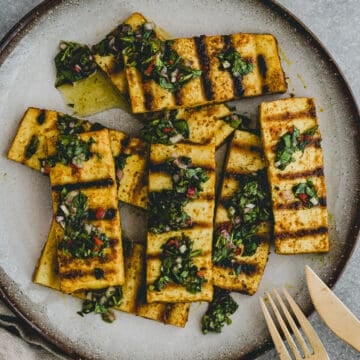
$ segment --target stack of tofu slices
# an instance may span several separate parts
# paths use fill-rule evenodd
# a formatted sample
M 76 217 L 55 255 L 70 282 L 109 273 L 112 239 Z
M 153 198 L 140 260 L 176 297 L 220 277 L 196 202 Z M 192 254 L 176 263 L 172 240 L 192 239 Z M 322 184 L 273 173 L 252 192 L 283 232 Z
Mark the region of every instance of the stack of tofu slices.
M 287 92 L 287 86 L 279 58 L 276 39 L 270 34 L 236 34 L 221 36 L 204 36 L 166 40 L 154 25 L 138 13 L 134 13 L 91 49 L 99 72 L 103 72 L 122 96 L 129 102 L 133 114 L 141 114 L 144 127 L 139 138 L 52 110 L 30 108 L 25 112 L 8 153 L 8 158 L 24 164 L 49 176 L 53 203 L 53 219 L 49 235 L 35 270 L 33 282 L 89 300 L 97 293 L 120 298 L 108 304 L 117 309 L 184 328 L 187 321 L 190 303 L 196 301 L 213 301 L 214 287 L 253 295 L 257 290 L 267 262 L 271 239 L 275 241 L 276 253 L 293 254 L 328 251 L 329 245 L 323 160 L 314 100 L 309 98 L 290 98 L 260 103 L 260 133 L 239 127 L 240 119 L 224 102 L 240 98 Z M 147 211 L 147 238 L 141 244 L 122 237 L 118 200 Z M 216 179 L 215 151 L 231 136 L 221 179 Z M 159 49 L 159 55 L 137 60 L 139 43 L 150 38 Z M 172 72 L 166 75 L 167 68 L 160 73 L 154 71 L 165 57 Z

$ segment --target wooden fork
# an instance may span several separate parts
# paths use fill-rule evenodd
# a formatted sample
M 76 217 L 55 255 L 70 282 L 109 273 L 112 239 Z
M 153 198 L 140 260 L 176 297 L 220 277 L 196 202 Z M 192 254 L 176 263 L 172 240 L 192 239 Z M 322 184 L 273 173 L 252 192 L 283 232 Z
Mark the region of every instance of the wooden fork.
M 299 330 L 297 327 L 293 318 L 279 294 L 275 289 L 273 291 L 283 313 L 297 341 L 298 345 L 297 345 L 291 335 L 280 311 L 270 294 L 266 292 L 266 295 L 289 346 L 296 360 L 304 359 L 319 360 L 329 360 L 328 355 L 320 339 L 300 308 L 286 290 L 283 288 L 282 290 L 292 311 L 301 327 L 303 332 L 307 338 L 308 343 L 311 345 L 312 349 L 309 348 Z M 266 306 L 263 298 L 260 298 L 260 304 L 266 320 L 267 325 L 280 358 L 280 360 L 290 360 L 292 359 L 284 342 Z M 299 346 L 300 344 L 301 352 L 299 351 L 298 344 Z

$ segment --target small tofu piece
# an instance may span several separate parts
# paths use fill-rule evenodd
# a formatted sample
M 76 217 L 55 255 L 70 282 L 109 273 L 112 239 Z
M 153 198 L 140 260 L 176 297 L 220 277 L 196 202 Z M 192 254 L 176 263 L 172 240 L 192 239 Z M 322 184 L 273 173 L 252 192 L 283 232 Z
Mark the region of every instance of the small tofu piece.
M 98 65 L 107 75 L 115 86 L 123 96 L 128 96 L 128 86 L 124 67 L 122 53 L 122 49 L 117 49 L 118 53 L 110 52 L 112 53 L 102 52 L 100 49 L 105 42 L 114 41 L 113 38 L 117 36 L 121 28 L 124 24 L 129 26 L 133 29 L 135 29 L 147 22 L 149 22 L 142 14 L 138 13 L 133 13 L 130 17 L 117 27 L 108 34 L 104 39 L 93 47 L 94 57 L 95 61 Z M 158 37 L 162 39 L 164 38 L 164 33 L 155 27 Z
M 177 230 L 170 230 L 160 233 L 148 232 L 146 257 L 147 271 L 147 303 L 160 302 L 175 303 L 180 302 L 211 301 L 213 295 L 211 251 L 215 192 L 215 142 L 205 145 L 182 143 L 171 145 L 152 144 L 150 148 L 149 179 L 149 193 L 159 193 L 163 191 L 169 191 L 170 198 L 173 187 L 171 176 L 160 168 L 170 158 L 190 157 L 192 161 L 192 167 L 205 169 L 208 179 L 203 185 L 203 190 L 199 192 L 198 198 L 190 199 L 183 209 L 187 215 L 191 217 L 192 226 Z M 178 239 L 184 237 L 188 237 L 192 243 L 193 252 L 199 250 L 199 255 L 193 258 L 193 262 L 197 267 L 199 272 L 205 280 L 200 291 L 190 292 L 182 285 L 171 281 L 160 290 L 152 288 L 161 274 L 162 261 L 161 256 L 164 245 L 171 239 Z
M 174 93 L 162 87 L 153 80 L 145 79 L 138 69 L 130 65 L 125 68 L 131 106 L 133 113 L 140 113 L 157 111 L 165 109 L 173 109 L 181 107 L 194 107 L 207 104 L 224 102 L 244 97 L 250 97 L 267 94 L 282 93 L 288 89 L 278 53 L 277 41 L 273 35 L 267 34 L 255 34 L 237 33 L 239 34 L 207 36 L 203 35 L 199 37 L 174 39 L 171 43 L 171 49 L 184 59 L 185 63 L 190 63 L 193 70 L 202 70 L 202 76 L 193 79 L 184 84 L 181 89 Z M 230 47 L 240 53 L 243 60 L 252 63 L 253 67 L 252 71 L 241 77 L 235 77 L 227 70 L 222 69 L 218 55 Z
M 229 222 L 230 218 L 225 204 L 227 200 L 231 198 L 238 189 L 242 181 L 235 177 L 240 176 L 253 174 L 262 170 L 265 168 L 265 164 L 260 136 L 244 131 L 236 130 L 230 145 L 227 161 L 225 166 L 220 198 L 216 209 L 215 228 L 218 229 L 221 225 Z M 214 264 L 213 271 L 213 278 L 214 286 L 231 291 L 236 291 L 251 295 L 255 294 L 261 281 L 267 261 L 270 244 L 271 225 L 270 221 L 263 221 L 259 226 L 255 235 L 259 244 L 254 254 L 246 256 L 241 253 L 235 256 L 231 266 Z M 235 271 L 238 267 L 241 271 Z
M 77 258 L 69 252 L 58 248 L 58 259 L 60 282 L 62 292 L 71 293 L 83 289 L 98 289 L 110 286 L 120 285 L 124 283 L 124 265 L 121 236 L 120 217 L 118 208 L 114 161 L 112 156 L 109 137 L 107 129 L 79 134 L 80 140 L 87 141 L 94 139 L 90 149 L 93 155 L 90 159 L 83 162 L 82 167 L 74 171 L 73 167 L 58 162 L 51 169 L 49 174 L 52 191 L 54 215 L 60 206 L 59 194 L 65 187 L 68 191 L 77 190 L 87 198 L 88 213 L 97 214 L 97 209 L 103 209 L 104 213 L 110 212 L 111 216 L 107 217 L 95 215 L 95 219 L 86 219 L 87 224 L 91 224 L 109 239 L 109 245 L 103 251 L 103 256 L 96 256 L 88 258 Z M 49 157 L 57 152 L 56 144 L 58 138 L 51 138 L 46 141 Z M 60 223 L 56 223 L 55 233 L 58 244 L 62 242 L 64 235 L 64 229 Z M 96 275 L 100 271 L 104 274 L 100 277 Z
M 328 215 L 326 205 L 326 187 L 324 175 L 324 164 L 322 150 L 320 145 L 321 137 L 319 128 L 311 135 L 306 135 L 306 131 L 318 126 L 315 103 L 313 98 L 289 98 L 260 104 L 260 124 L 266 159 L 268 163 L 268 174 L 271 190 L 274 219 L 274 236 L 276 252 L 280 254 L 290 254 L 328 252 L 329 248 L 328 227 Z M 287 165 L 284 169 L 280 169 L 276 154 L 281 137 L 289 132 L 293 133 L 295 128 L 299 130 L 300 134 L 299 142 L 306 141 L 307 143 L 303 151 L 298 150 L 293 153 L 293 161 Z M 294 187 L 309 181 L 313 183 L 318 199 L 312 199 L 313 203 L 307 206 L 307 195 L 301 199 L 295 196 Z

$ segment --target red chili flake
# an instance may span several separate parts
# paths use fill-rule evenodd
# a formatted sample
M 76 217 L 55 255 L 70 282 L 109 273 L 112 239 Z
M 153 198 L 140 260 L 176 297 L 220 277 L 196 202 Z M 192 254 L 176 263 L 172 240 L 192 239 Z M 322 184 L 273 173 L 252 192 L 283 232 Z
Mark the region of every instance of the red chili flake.
M 190 197 L 194 197 L 196 193 L 196 192 L 195 188 L 191 187 L 187 189 L 187 196 Z
M 235 251 L 235 255 L 237 256 L 241 254 L 242 252 L 242 248 L 241 247 L 237 247 Z
M 302 193 L 298 195 L 299 199 L 304 203 L 306 204 L 308 201 L 308 195 L 304 193 Z
M 96 246 L 97 247 L 101 247 L 103 245 L 103 241 L 96 236 L 94 236 L 93 239 Z
M 170 133 L 172 130 L 172 128 L 170 127 L 165 127 L 164 129 L 163 127 L 163 132 L 166 133 Z
M 294 126 L 293 126 L 289 129 L 289 133 L 292 134 L 294 131 Z
M 70 166 L 72 170 L 72 174 L 76 174 L 79 170 L 80 168 L 74 164 L 72 163 L 71 162 Z
M 106 213 L 106 210 L 104 208 L 100 207 L 97 209 L 96 216 L 95 214 L 96 219 L 101 220 L 99 219 L 103 219 Z
M 305 136 L 305 141 L 307 142 L 311 142 L 312 138 L 312 136 L 308 134 L 306 135 Z
M 51 169 L 50 165 L 46 164 L 45 164 L 41 170 L 43 174 L 49 174 Z
M 77 64 L 75 64 L 74 67 L 74 71 L 78 73 L 81 71 L 81 67 Z
M 198 271 L 197 272 L 197 276 L 203 278 L 204 278 L 206 273 L 204 270 L 200 270 Z
M 155 56 L 148 66 L 145 71 L 144 70 L 145 75 L 149 76 L 153 70 L 155 66 L 156 60 L 156 56 Z
M 221 223 L 220 227 L 220 231 L 226 230 L 225 231 L 229 233 L 230 233 L 232 228 L 232 225 L 230 221 L 225 222 Z

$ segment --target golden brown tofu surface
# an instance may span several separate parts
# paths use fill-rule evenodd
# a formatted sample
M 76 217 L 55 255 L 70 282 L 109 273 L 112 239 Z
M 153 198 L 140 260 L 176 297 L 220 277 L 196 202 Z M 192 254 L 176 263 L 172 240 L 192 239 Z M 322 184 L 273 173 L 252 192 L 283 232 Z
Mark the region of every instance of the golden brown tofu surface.
M 268 173 L 271 189 L 274 218 L 274 235 L 276 251 L 281 254 L 288 254 L 325 252 L 329 250 L 328 227 L 328 217 L 326 205 L 326 187 L 323 169 L 324 165 L 322 151 L 320 143 L 321 137 L 317 119 L 315 103 L 312 98 L 290 98 L 271 102 L 263 102 L 260 107 L 260 123 L 266 158 L 268 163 Z M 300 149 L 294 149 L 291 162 L 285 163 L 280 155 L 282 138 L 293 134 Z

